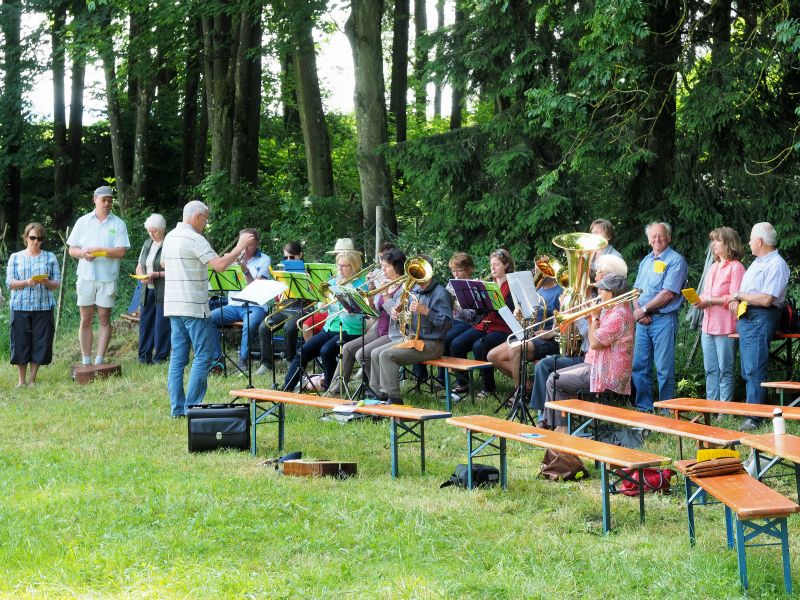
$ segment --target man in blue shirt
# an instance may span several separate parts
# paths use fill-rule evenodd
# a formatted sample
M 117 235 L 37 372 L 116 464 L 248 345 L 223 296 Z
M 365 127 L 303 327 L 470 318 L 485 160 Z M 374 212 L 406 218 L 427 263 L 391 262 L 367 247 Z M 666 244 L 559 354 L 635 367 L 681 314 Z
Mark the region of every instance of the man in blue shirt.
M 678 329 L 678 312 L 683 300 L 681 292 L 688 278 L 688 265 L 683 256 L 670 248 L 671 228 L 667 223 L 651 223 L 644 229 L 652 252 L 641 261 L 634 286 L 643 291 L 634 303 L 634 318 L 637 322 L 632 372 L 632 380 L 636 389 L 636 409 L 644 411 L 653 411 L 652 368 L 655 363 L 658 386 L 658 397 L 661 401 L 674 398 L 675 392 L 675 347 Z
M 770 342 L 776 330 L 784 302 L 786 288 L 790 274 L 788 266 L 776 249 L 777 236 L 774 228 L 769 222 L 755 224 L 751 231 L 749 245 L 752 253 L 756 258 L 746 271 L 738 291 L 732 295 L 730 305 L 731 310 L 738 311 L 740 302 L 747 302 L 746 312 L 739 318 L 737 326 L 740 337 L 740 355 L 742 376 L 746 383 L 746 403 L 766 403 L 766 389 L 760 386 L 767 376 Z M 742 432 L 754 429 L 761 423 L 758 419 L 747 418 L 741 428 Z

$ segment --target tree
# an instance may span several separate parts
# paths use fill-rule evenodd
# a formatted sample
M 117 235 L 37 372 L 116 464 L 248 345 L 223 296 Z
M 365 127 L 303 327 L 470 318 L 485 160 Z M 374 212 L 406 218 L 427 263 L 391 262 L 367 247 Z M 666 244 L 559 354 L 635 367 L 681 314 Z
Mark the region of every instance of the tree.
M 355 71 L 355 91 L 354 100 L 358 141 L 357 158 L 362 198 L 363 223 L 366 228 L 375 224 L 375 208 L 382 205 L 385 222 L 391 231 L 396 232 L 397 228 L 392 191 L 387 164 L 381 149 L 388 141 L 380 28 L 384 2 L 377 0 L 352 0 L 350 14 L 344 28 L 352 49 Z
M 434 105 L 434 117 L 441 117 L 442 91 L 442 84 L 440 79 L 435 82 Z M 440 32 L 444 28 L 445 24 L 444 0 L 437 0 L 436 4 L 437 16 L 437 28 Z M 441 44 L 437 44 L 437 58 L 441 59 Z
M 418 122 L 422 123 L 426 122 L 427 92 L 426 86 L 427 80 L 425 71 L 428 63 L 428 47 L 425 38 L 427 31 L 427 0 L 414 0 L 415 46 L 414 76 L 415 106 L 416 118 Z
M 404 142 L 407 138 L 407 104 L 408 82 L 408 55 L 410 8 L 409 0 L 394 0 L 393 21 L 392 54 L 390 93 L 390 111 L 395 127 L 395 138 L 398 143 Z
M 69 176 L 68 151 L 65 105 L 65 46 L 63 37 L 65 32 L 67 12 L 67 5 L 65 1 L 58 1 L 53 8 L 53 17 L 51 29 L 52 63 L 54 104 L 53 111 L 53 195 L 55 207 L 57 212 L 54 216 L 54 222 L 59 229 L 71 216 L 71 207 L 67 201 L 67 192 L 69 185 Z
M 19 217 L 21 198 L 21 158 L 24 121 L 23 114 L 23 92 L 24 88 L 21 37 L 21 26 L 22 6 L 20 0 L 3 0 L 0 10 L 0 27 L 5 43 L 3 48 L 4 64 L 3 90 L 0 99 L 0 232 L 8 232 L 11 240 L 16 240 L 19 229 Z

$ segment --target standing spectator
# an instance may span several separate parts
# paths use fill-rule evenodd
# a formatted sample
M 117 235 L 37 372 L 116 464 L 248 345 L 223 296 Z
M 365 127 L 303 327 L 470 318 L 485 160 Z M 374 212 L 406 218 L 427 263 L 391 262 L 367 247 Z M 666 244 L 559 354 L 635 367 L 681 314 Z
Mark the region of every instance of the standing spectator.
M 681 291 L 687 281 L 688 265 L 684 257 L 670 247 L 671 237 L 671 227 L 666 223 L 651 223 L 644 229 L 652 250 L 640 263 L 634 287 L 643 290 L 638 300 L 634 301 L 634 318 L 637 322 L 632 379 L 636 389 L 636 409 L 644 411 L 653 411 L 652 369 L 655 362 L 659 400 L 673 399 L 675 389 L 675 347 L 678 329 L 678 313 L 683 299 Z
M 170 348 L 170 320 L 164 317 L 164 272 L 161 268 L 161 257 L 164 238 L 166 234 L 166 220 L 161 214 L 153 213 L 146 220 L 144 225 L 149 237 L 144 243 L 137 262 L 136 273 L 141 276 L 146 275 L 146 279 L 141 280 L 143 291 L 140 309 L 138 359 L 141 364 L 158 364 L 166 361 Z
M 162 260 L 165 276 L 164 313 L 171 321 L 171 351 L 168 375 L 168 390 L 173 418 L 185 416 L 188 404 L 202 403 L 207 389 L 207 378 L 211 354 L 210 344 L 207 266 L 218 272 L 224 271 L 234 262 L 247 245 L 253 242 L 254 236 L 249 233 L 241 233 L 235 247 L 227 254 L 219 257 L 202 234 L 208 221 L 209 209 L 204 203 L 194 200 L 186 204 L 183 211 L 183 221 L 167 234 L 163 242 Z M 195 350 L 186 393 L 183 386 L 184 370 L 188 362 L 190 349 Z
M 745 269 L 740 261 L 743 255 L 743 248 L 738 234 L 731 227 L 723 227 L 712 230 L 709 236 L 714 260 L 707 274 L 699 302 L 694 305 L 704 311 L 703 316 L 701 339 L 706 379 L 706 399 L 732 401 L 734 391 L 734 364 L 736 349 L 735 340 L 729 336 L 736 331 L 736 316 L 728 307 L 731 295 L 739 289 Z
M 97 349 L 95 364 L 102 364 L 112 335 L 111 311 L 115 303 L 120 265 L 120 261 L 130 246 L 126 226 L 122 219 L 111 213 L 113 202 L 113 191 L 107 186 L 101 186 L 95 190 L 93 197 L 95 209 L 78 219 L 67 241 L 70 256 L 79 260 L 77 271 L 77 302 L 80 312 L 79 340 L 82 353 L 82 365 L 91 364 L 94 313 L 97 312 L 99 323 Z
M 596 268 L 596 261 L 602 256 L 610 255 L 622 258 L 621 253 L 612 246 L 615 235 L 615 231 L 613 225 L 610 221 L 603 219 L 597 219 L 590 224 L 590 233 L 601 236 L 606 239 L 608 243 L 603 249 L 596 251 L 592 261 L 592 269 Z
M 771 223 L 763 222 L 754 225 L 751 231 L 749 243 L 752 254 L 756 257 L 743 276 L 740 287 L 730 299 L 730 309 L 738 312 L 740 302 L 747 302 L 746 312 L 739 318 L 738 325 L 742 376 L 746 383 L 746 403 L 766 403 L 766 389 L 760 386 L 767 378 L 769 346 L 777 327 L 790 273 L 788 266 L 777 250 L 777 234 Z M 740 429 L 744 431 L 754 429 L 761 423 L 759 419 L 747 418 Z
M 18 387 L 35 384 L 39 366 L 51 363 L 54 331 L 53 307 L 55 303 L 52 291 L 60 287 L 60 272 L 55 254 L 41 250 L 45 237 L 45 230 L 41 224 L 34 222 L 26 226 L 23 236 L 25 250 L 12 254 L 9 258 L 6 281 L 11 291 L 10 301 L 11 315 L 10 323 L 11 363 L 18 366 Z M 26 379 L 29 364 L 30 368 L 30 378 Z

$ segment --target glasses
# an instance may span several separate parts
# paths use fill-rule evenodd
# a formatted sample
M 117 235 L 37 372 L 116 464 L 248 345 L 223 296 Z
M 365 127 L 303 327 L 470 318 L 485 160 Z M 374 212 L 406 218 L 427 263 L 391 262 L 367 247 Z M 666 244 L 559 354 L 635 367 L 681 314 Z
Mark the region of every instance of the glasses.
M 501 249 L 494 252 L 493 255 L 500 258 L 505 258 L 508 256 L 506 251 Z
M 31 241 L 37 241 L 41 242 L 44 241 L 44 237 L 42 235 L 42 237 L 30 235 L 28 238 Z

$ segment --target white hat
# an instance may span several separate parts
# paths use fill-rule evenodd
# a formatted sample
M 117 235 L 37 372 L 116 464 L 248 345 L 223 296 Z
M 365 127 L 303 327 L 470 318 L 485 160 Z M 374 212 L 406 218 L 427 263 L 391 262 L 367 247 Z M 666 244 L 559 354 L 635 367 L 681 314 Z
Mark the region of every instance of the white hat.
M 336 242 L 334 250 L 325 252 L 328 254 L 336 254 L 347 251 L 354 251 L 359 254 L 363 254 L 361 252 L 356 250 L 353 243 L 352 239 L 348 238 L 339 238 Z

